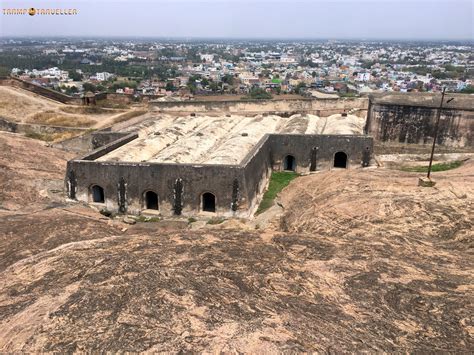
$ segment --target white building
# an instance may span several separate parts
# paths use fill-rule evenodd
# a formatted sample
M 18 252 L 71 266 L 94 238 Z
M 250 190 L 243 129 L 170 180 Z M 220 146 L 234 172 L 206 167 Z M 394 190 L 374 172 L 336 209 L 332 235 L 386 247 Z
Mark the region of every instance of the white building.
M 365 73 L 361 72 L 363 73 L 358 73 L 357 76 L 356 81 L 359 81 L 366 82 L 370 81 L 371 75 L 370 73 Z
M 212 54 L 200 54 L 201 61 L 202 60 L 208 62 L 212 62 L 214 59 L 214 55 Z
M 96 80 L 101 81 L 106 81 L 113 77 L 114 77 L 114 75 L 110 73 L 106 72 L 102 72 L 100 73 L 96 73 L 95 78 L 96 76 Z

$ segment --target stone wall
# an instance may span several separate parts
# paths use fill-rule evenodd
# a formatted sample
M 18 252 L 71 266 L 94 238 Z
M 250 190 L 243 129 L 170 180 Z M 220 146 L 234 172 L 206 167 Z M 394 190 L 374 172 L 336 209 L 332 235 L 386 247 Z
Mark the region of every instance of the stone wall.
M 11 77 L 9 78 L 0 80 L 0 85 L 7 85 L 24 89 L 32 92 L 55 101 L 58 101 L 62 103 L 75 104 L 79 105 L 82 104 L 82 100 L 79 98 L 72 97 L 56 91 L 19 79 L 20 78 Z
M 342 135 L 283 135 L 275 134 L 270 136 L 270 140 L 273 164 L 273 170 L 279 171 L 283 170 L 283 162 L 286 156 L 290 155 L 294 157 L 296 161 L 296 172 L 301 173 L 305 173 L 310 170 L 312 154 L 316 157 L 315 162 L 316 170 L 330 170 L 333 166 L 334 157 L 337 152 L 344 152 L 347 156 L 347 168 L 354 168 L 361 167 L 367 153 L 371 158 L 373 151 L 373 141 L 372 137 L 366 136 Z M 313 149 L 316 151 L 314 154 Z
M 73 127 L 57 126 L 45 125 L 25 123 L 12 122 L 4 118 L 0 117 L 0 131 L 5 131 L 15 133 L 28 133 L 49 134 L 69 132 L 76 132 L 81 133 L 86 131 L 86 129 Z
M 212 192 L 216 197 L 216 208 L 220 215 L 229 215 L 232 196 L 232 182 L 235 178 L 239 178 L 240 170 L 238 166 L 233 167 L 211 166 L 200 166 L 169 164 L 123 163 L 98 163 L 91 161 L 74 161 L 69 164 L 68 169 L 73 169 L 78 182 L 77 199 L 81 201 L 89 202 L 89 188 L 95 184 L 99 185 L 104 189 L 106 202 L 104 208 L 111 211 L 119 211 L 118 185 L 121 178 L 125 180 L 126 188 L 127 213 L 138 214 L 143 210 L 143 197 L 145 192 L 150 190 L 156 192 L 159 197 L 160 212 L 164 215 L 172 216 L 175 204 L 175 184 L 178 179 L 182 179 L 183 191 L 181 198 L 183 206 L 182 215 L 193 215 L 193 211 L 199 210 L 201 195 L 205 192 Z
M 193 113 L 204 113 L 208 115 L 217 115 L 225 113 L 230 114 L 252 115 L 257 114 L 280 114 L 309 113 L 321 116 L 328 116 L 333 114 L 340 113 L 354 109 L 359 109 L 366 110 L 368 106 L 368 99 L 364 98 L 346 98 L 342 99 L 301 99 L 279 100 L 251 100 L 229 101 L 193 101 L 171 102 L 149 102 L 150 109 L 156 111 L 166 113 L 186 114 Z
M 268 181 L 272 168 L 281 170 L 282 161 L 286 155 L 292 154 L 297 161 L 296 172 L 305 172 L 310 169 L 312 148 L 318 147 L 316 166 L 318 170 L 331 169 L 335 152 L 342 151 L 347 154 L 350 168 L 360 167 L 364 157 L 370 158 L 372 151 L 372 139 L 366 136 L 266 135 L 247 156 L 240 165 L 165 164 L 159 163 L 97 162 L 96 159 L 136 138 L 138 134 L 131 134 L 68 163 L 65 185 L 69 192 L 74 185 L 75 196 L 78 200 L 90 203 L 90 188 L 94 185 L 100 185 L 105 191 L 105 203 L 96 206 L 115 212 L 119 211 L 121 205 L 127 213 L 140 214 L 144 208 L 144 193 L 150 189 L 159 195 L 160 213 L 165 216 L 173 216 L 177 202 L 177 181 L 181 182 L 183 190 L 179 196 L 182 204 L 182 215 L 191 216 L 201 213 L 201 198 L 204 192 L 211 192 L 216 198 L 216 213 L 211 215 L 247 217 L 253 213 L 258 205 Z M 121 187 L 125 194 L 120 195 Z
M 368 117 L 365 132 L 373 136 L 375 140 L 386 142 L 393 142 L 417 144 L 432 144 L 437 116 L 438 108 L 434 103 L 426 104 L 422 101 L 418 102 L 414 101 L 406 102 L 394 99 L 390 100 L 382 100 L 372 97 L 369 107 Z M 458 95 L 450 106 L 442 109 L 437 144 L 455 147 L 474 147 L 474 110 L 466 100 L 469 96 L 462 97 Z

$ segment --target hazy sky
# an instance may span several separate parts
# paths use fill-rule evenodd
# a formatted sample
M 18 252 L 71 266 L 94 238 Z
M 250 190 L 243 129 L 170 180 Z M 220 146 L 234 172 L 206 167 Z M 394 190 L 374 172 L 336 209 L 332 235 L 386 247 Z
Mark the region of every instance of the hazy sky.
M 299 0 L 276 1 L 272 0 L 154 0 L 122 1 L 110 0 L 63 0 L 59 1 L 39 0 L 0 0 L 0 8 L 78 8 L 79 14 L 75 16 L 11 16 L 0 14 L 0 36 L 98 36 L 189 37 L 224 38 L 290 38 L 405 39 L 474 39 L 474 0 Z

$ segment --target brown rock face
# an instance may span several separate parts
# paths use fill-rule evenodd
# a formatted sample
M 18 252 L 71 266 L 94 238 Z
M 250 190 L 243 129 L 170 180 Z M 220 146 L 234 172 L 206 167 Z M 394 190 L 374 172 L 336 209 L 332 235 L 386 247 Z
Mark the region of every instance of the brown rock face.
M 35 163 L 25 154 L 19 154 L 15 160 L 2 158 L 2 176 L 19 176 L 14 183 L 2 181 L 2 206 L 14 206 L 8 210 L 4 207 L 0 215 L 0 350 L 4 352 L 21 351 L 134 351 L 277 352 L 312 351 L 353 352 L 470 351 L 473 347 L 473 237 L 474 165 L 469 162 L 456 170 L 432 174 L 438 185 L 429 189 L 417 186 L 418 174 L 379 169 L 325 172 L 296 179 L 281 193 L 280 202 L 284 208 L 276 229 L 252 231 L 219 228 L 192 230 L 176 222 L 138 223 L 127 227 L 85 207 L 52 202 L 63 191 L 42 196 L 39 191 L 49 184 L 61 186 L 65 159 L 60 152 L 14 136 L 0 134 L 0 141 L 10 154 L 34 147 Z M 56 155 L 58 164 L 45 176 L 31 173 L 54 160 Z M 35 199 L 26 201 L 13 191 L 28 187 Z

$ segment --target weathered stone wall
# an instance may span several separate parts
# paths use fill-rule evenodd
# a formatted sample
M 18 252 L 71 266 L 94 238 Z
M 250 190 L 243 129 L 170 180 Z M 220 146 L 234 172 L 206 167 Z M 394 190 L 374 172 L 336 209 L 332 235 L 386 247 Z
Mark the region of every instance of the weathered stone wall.
M 82 161 L 70 162 L 69 168 L 74 170 L 78 183 L 77 198 L 82 201 L 89 202 L 89 189 L 92 185 L 97 184 L 104 188 L 106 201 L 105 208 L 111 211 L 117 211 L 119 207 L 118 200 L 118 185 L 120 178 L 124 178 L 126 185 L 127 212 L 137 214 L 143 210 L 143 197 L 145 192 L 151 190 L 157 193 L 159 197 L 160 211 L 163 215 L 173 215 L 174 207 L 174 186 L 177 179 L 182 179 L 183 187 L 182 201 L 183 205 L 182 215 L 191 215 L 200 209 L 200 196 L 206 192 L 212 192 L 216 197 L 216 211 L 221 215 L 229 214 L 232 195 L 232 180 L 239 177 L 240 171 L 238 167 L 206 166 L 198 166 L 170 164 L 122 163 L 111 164 Z
M 285 157 L 289 155 L 293 156 L 296 160 L 296 172 L 303 173 L 310 171 L 311 159 L 314 149 L 316 150 L 315 157 L 315 162 L 316 170 L 328 170 L 333 167 L 334 157 L 337 152 L 344 152 L 347 156 L 348 168 L 354 168 L 361 167 L 365 153 L 372 157 L 373 147 L 373 141 L 372 137 L 366 136 L 342 135 L 279 135 L 275 134 L 270 136 L 270 140 L 273 165 L 273 170 L 283 170 L 283 162 Z
M 78 105 L 82 104 L 82 100 L 79 98 L 72 97 L 56 91 L 40 86 L 34 84 L 14 77 L 9 78 L 0 80 L 0 85 L 7 85 L 24 89 L 53 100 L 58 101 L 62 103 L 76 104 Z
M 260 141 L 247 155 L 243 160 L 241 164 L 244 177 L 240 189 L 241 195 L 243 200 L 240 203 L 242 207 L 247 209 L 251 212 L 257 208 L 262 197 L 262 194 L 268 184 L 271 173 L 272 165 L 272 157 L 270 136 L 266 135 Z
M 226 113 L 245 114 L 280 114 L 309 113 L 321 116 L 326 116 L 354 109 L 367 109 L 368 105 L 368 99 L 364 98 L 346 98 L 344 99 L 303 99 L 281 100 L 252 100 L 230 101 L 193 101 L 171 102 L 152 102 L 149 104 L 151 109 L 159 112 L 168 113 L 177 113 L 184 114 L 204 112 L 209 115 Z
M 4 118 L 0 117 L 0 131 L 5 131 L 15 133 L 37 133 L 41 134 L 45 133 L 48 134 L 68 132 L 75 131 L 79 133 L 86 131 L 86 129 L 73 127 L 57 126 L 45 125 L 25 123 L 12 122 Z
M 104 188 L 106 202 L 97 206 L 112 211 L 118 211 L 121 199 L 119 192 L 119 181 L 123 179 L 126 193 L 122 200 L 126 201 L 126 209 L 128 213 L 139 214 L 145 208 L 143 199 L 145 191 L 152 190 L 158 194 L 161 214 L 167 216 L 173 215 L 176 205 L 176 182 L 180 180 L 184 189 L 181 196 L 183 216 L 190 216 L 200 212 L 202 193 L 211 192 L 216 196 L 216 215 L 245 217 L 253 213 L 258 204 L 270 176 L 272 167 L 281 170 L 281 161 L 290 153 L 296 158 L 298 172 L 308 171 L 311 163 L 311 150 L 318 146 L 317 170 L 331 168 L 335 152 L 342 151 L 348 155 L 349 167 L 359 167 L 364 157 L 364 151 L 369 152 L 369 158 L 372 151 L 372 138 L 365 136 L 346 136 L 266 135 L 247 156 L 240 165 L 161 164 L 157 163 L 97 162 L 96 159 L 136 138 L 138 134 L 131 134 L 68 163 L 68 172 L 66 176 L 66 187 L 70 182 L 70 173 L 74 170 L 76 198 L 81 201 L 90 202 L 90 187 L 96 184 Z
M 386 142 L 394 141 L 392 142 L 419 144 L 431 144 L 433 141 L 435 126 L 437 117 L 438 107 L 414 103 L 414 104 L 401 102 L 391 103 L 390 101 L 384 102 L 379 102 L 371 100 L 365 132 L 373 136 L 375 140 Z M 474 147 L 474 110 L 467 105 L 457 107 L 453 105 L 442 109 L 439 129 L 438 133 L 437 144 L 455 147 Z
M 133 95 L 125 94 L 112 93 L 108 93 L 106 98 L 109 103 L 112 103 L 122 105 L 127 105 L 133 102 Z

